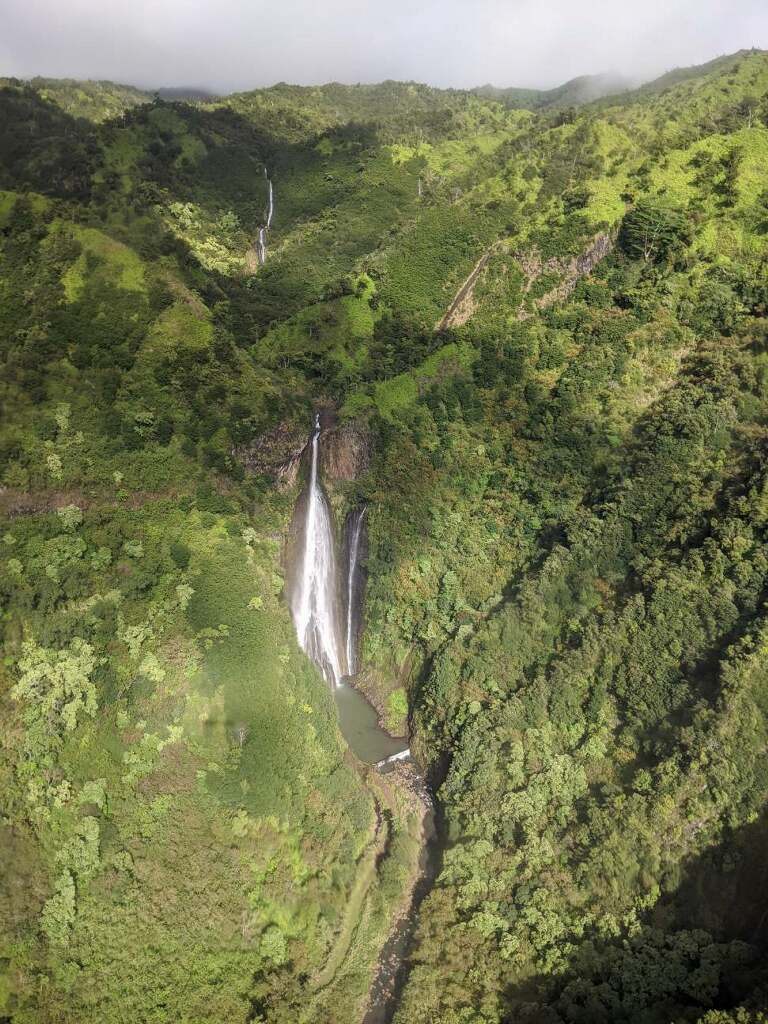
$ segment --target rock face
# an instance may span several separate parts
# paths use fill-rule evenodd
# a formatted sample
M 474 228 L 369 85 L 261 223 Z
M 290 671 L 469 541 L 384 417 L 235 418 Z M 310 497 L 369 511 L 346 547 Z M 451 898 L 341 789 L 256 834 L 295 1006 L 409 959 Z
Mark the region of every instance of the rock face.
M 307 445 L 310 435 L 309 424 L 305 429 L 294 423 L 281 423 L 248 443 L 234 448 L 232 454 L 250 473 L 270 475 L 281 486 L 287 488 L 292 487 L 297 478 L 303 452 Z
M 283 488 L 291 488 L 297 480 L 303 456 L 311 437 L 311 424 L 308 420 L 306 425 L 283 422 L 246 444 L 233 448 L 232 454 L 249 472 L 269 475 Z M 371 451 L 370 433 L 364 423 L 356 422 L 338 424 L 332 411 L 323 408 L 320 413 L 323 434 L 320 449 L 320 470 L 322 478 L 329 481 L 353 481 L 366 472 L 370 463 Z
M 352 481 L 358 479 L 369 468 L 371 455 L 371 444 L 370 433 L 364 424 L 355 421 L 329 427 L 324 435 L 321 450 L 321 471 L 324 478 L 333 481 Z
M 492 256 L 497 252 L 503 250 L 505 243 L 494 243 L 481 257 L 460 287 L 442 319 L 436 324 L 435 329 L 439 331 L 449 328 L 461 326 L 469 320 L 475 311 L 474 292 L 475 287 L 481 275 Z
M 560 282 L 546 294 L 535 300 L 535 307 L 545 308 L 566 298 L 572 292 L 580 278 L 586 276 L 614 248 L 616 231 L 597 235 L 581 253 L 576 256 L 543 260 L 537 251 L 515 254 L 515 260 L 527 279 L 523 290 L 526 295 L 537 279 L 543 274 L 555 273 L 560 277 Z M 509 251 L 509 242 L 501 241 L 491 246 L 481 257 L 460 287 L 442 319 L 435 326 L 436 330 L 459 327 L 466 323 L 474 314 L 476 307 L 474 295 L 475 288 L 491 259 Z M 517 320 L 525 320 L 533 314 L 522 303 L 517 312 Z
M 615 243 L 615 234 L 599 233 L 581 253 L 568 259 L 554 258 L 543 262 L 536 252 L 518 257 L 518 262 L 527 279 L 524 291 L 528 293 L 536 280 L 544 273 L 555 273 L 561 276 L 561 280 L 555 287 L 535 301 L 535 305 L 542 309 L 566 298 L 574 289 L 580 279 L 590 273 L 599 262 L 612 251 Z M 518 320 L 523 320 L 533 315 L 521 305 L 517 316 Z

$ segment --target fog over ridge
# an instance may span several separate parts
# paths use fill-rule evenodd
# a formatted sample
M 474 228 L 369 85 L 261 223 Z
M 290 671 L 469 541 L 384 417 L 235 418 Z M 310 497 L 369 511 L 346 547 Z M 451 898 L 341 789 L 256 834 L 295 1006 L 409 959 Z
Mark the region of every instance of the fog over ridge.
M 768 46 L 768 5 L 765 0 L 646 0 L 642 3 L 617 0 L 589 0 L 579 5 L 566 0 L 444 0 L 356 0 L 285 0 L 278 4 L 257 0 L 135 0 L 129 6 L 94 0 L 3 0 L 3 28 L 0 38 L 0 75 L 104 78 L 145 87 L 194 86 L 222 93 L 268 85 L 281 81 L 310 85 L 329 81 L 374 82 L 387 79 L 416 80 L 440 86 L 468 87 L 486 83 L 545 89 L 586 73 L 611 72 L 645 80 L 673 67 L 702 62 L 742 48 Z

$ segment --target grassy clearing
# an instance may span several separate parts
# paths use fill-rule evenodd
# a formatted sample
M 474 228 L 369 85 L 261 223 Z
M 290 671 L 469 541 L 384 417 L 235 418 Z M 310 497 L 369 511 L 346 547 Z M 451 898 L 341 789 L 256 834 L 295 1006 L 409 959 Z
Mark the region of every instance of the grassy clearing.
M 92 256 L 103 264 L 100 273 L 116 286 L 125 290 L 144 293 L 146 289 L 144 265 L 135 252 L 128 247 L 96 229 L 56 222 L 51 230 L 67 232 L 81 247 L 82 251 L 75 262 L 61 276 L 67 302 L 73 302 L 82 295 L 85 284 L 87 261 Z

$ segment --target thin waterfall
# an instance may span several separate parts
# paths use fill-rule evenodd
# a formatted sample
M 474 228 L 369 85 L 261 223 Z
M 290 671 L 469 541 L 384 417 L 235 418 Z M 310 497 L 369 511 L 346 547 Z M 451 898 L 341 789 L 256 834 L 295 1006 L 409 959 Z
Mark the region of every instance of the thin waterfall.
M 311 442 L 311 460 L 303 534 L 303 546 L 301 551 L 296 583 L 291 602 L 291 609 L 299 642 L 303 650 L 320 669 L 327 682 L 334 688 L 340 684 L 347 667 L 341 640 L 337 572 L 334 534 L 330 507 L 318 479 L 318 456 L 321 430 L 319 414 L 317 415 Z
M 367 506 L 350 511 L 345 526 L 345 544 L 347 552 L 346 613 L 346 655 L 348 674 L 355 675 L 358 670 L 357 643 L 361 617 L 361 603 L 363 580 L 361 558 L 361 539 L 364 533 L 364 522 Z
M 274 211 L 274 194 L 272 181 L 269 177 L 265 166 L 264 173 L 268 186 L 268 202 L 266 214 L 266 222 L 263 226 L 259 227 L 256 246 L 258 259 L 260 266 L 265 264 L 267 252 L 267 236 L 271 227 Z

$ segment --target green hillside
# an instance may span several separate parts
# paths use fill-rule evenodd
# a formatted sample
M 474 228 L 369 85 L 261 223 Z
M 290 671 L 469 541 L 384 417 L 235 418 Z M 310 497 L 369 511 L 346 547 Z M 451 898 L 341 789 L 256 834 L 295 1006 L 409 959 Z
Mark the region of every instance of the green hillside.
M 508 107 L 535 110 L 583 105 L 607 96 L 623 93 L 632 87 L 631 80 L 617 73 L 604 73 L 597 75 L 586 75 L 577 77 L 559 86 L 547 90 L 519 88 L 515 87 L 501 88 L 489 84 L 472 89 L 474 93 L 487 99 L 498 101 Z
M 30 84 L 41 97 L 54 103 L 72 117 L 83 118 L 95 122 L 103 122 L 119 116 L 133 107 L 149 102 L 152 94 L 128 85 L 122 85 L 107 81 L 79 81 L 71 79 L 56 79 L 37 77 L 31 80 Z
M 420 831 L 407 789 L 360 764 L 344 743 L 330 690 L 297 645 L 285 597 L 285 540 L 302 479 L 277 481 L 257 458 L 275 438 L 305 438 L 317 407 L 371 450 L 370 465 L 355 479 L 326 482 L 337 515 L 366 502 L 370 545 L 361 684 L 393 723 L 406 724 L 438 804 L 437 876 L 422 905 L 395 1001 L 394 1024 L 757 1024 L 768 1019 L 768 683 L 766 599 L 768 591 L 768 53 L 748 50 L 579 107 L 575 87 L 551 101 L 389 82 L 374 86 L 288 86 L 172 102 L 108 83 L 4 80 L 0 93 L 0 593 L 4 653 L 0 671 L 0 1021 L 13 1024 L 360 1023 L 377 959 L 415 875 Z M 263 266 L 253 247 L 267 207 L 267 175 L 275 187 L 275 210 Z

